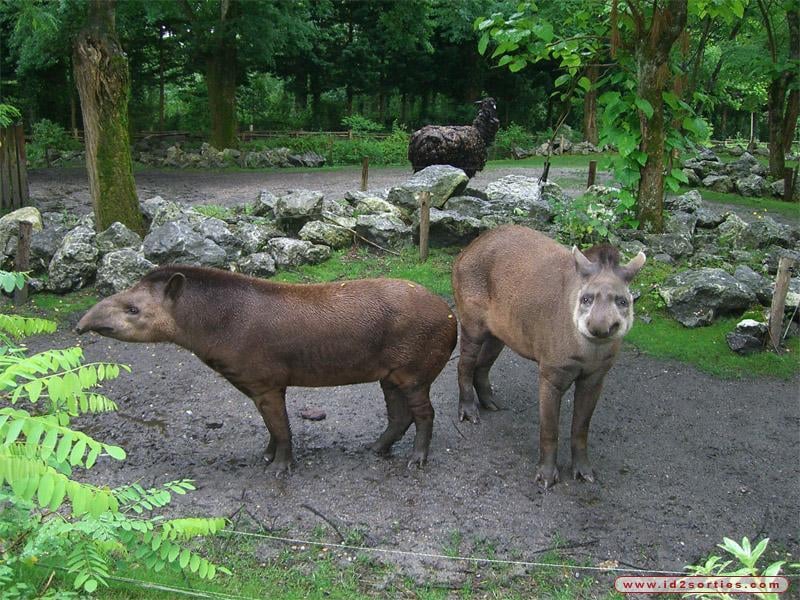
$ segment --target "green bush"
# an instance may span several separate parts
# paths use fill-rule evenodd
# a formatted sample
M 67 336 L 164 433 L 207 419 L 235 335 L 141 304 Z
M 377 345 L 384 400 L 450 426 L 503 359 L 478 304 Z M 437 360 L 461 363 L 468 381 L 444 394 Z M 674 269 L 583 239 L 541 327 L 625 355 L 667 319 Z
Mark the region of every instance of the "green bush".
M 47 119 L 42 119 L 33 125 L 31 142 L 26 147 L 28 159 L 33 166 L 43 166 L 48 165 L 47 156 L 47 150 L 52 149 L 61 152 L 79 150 L 83 147 L 80 142 L 71 137 L 68 133 L 62 126 Z
M 378 123 L 370 119 L 358 114 L 354 114 L 349 116 L 345 116 L 342 120 L 342 125 L 348 129 L 355 133 L 362 133 L 379 132 L 383 130 L 383 127 Z
M 613 188 L 608 188 L 598 193 L 581 195 L 572 200 L 556 204 L 554 221 L 558 227 L 560 240 L 564 243 L 570 245 L 586 246 L 608 241 L 610 234 L 623 227 L 630 228 L 635 228 L 637 224 L 634 213 L 620 198 L 620 191 Z
M 533 149 L 537 144 L 536 136 L 515 123 L 511 123 L 508 127 L 500 129 L 497 134 L 493 147 L 493 157 L 501 159 L 513 158 L 513 152 L 514 148 L 521 148 L 527 150 Z
M 56 330 L 53 321 L 0 314 L 0 541 L 0 598 L 38 597 L 38 587 L 21 574 L 37 564 L 53 572 L 65 567 L 70 585 L 90 594 L 106 583 L 116 563 L 124 561 L 158 571 L 168 567 L 211 580 L 220 568 L 180 543 L 196 537 L 216 534 L 225 526 L 224 518 L 168 519 L 143 515 L 168 504 L 174 494 L 181 495 L 194 488 L 190 480 L 178 480 L 147 490 L 136 484 L 113 489 L 80 481 L 73 476 L 76 469 L 90 470 L 101 456 L 123 461 L 125 454 L 123 448 L 98 441 L 70 425 L 77 416 L 116 410 L 115 402 L 95 390 L 102 382 L 115 378 L 128 367 L 106 362 L 85 363 L 81 347 L 47 350 L 31 355 L 11 340 Z M 20 286 L 20 275 L 0 271 L 0 287 L 6 290 Z

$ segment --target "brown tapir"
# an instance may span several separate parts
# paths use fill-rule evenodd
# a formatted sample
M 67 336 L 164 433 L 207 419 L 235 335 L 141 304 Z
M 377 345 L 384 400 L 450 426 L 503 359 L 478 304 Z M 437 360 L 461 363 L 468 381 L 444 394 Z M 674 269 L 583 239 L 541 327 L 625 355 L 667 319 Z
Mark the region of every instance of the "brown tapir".
M 628 284 L 644 264 L 645 256 L 642 252 L 626 265 L 619 265 L 619 251 L 608 245 L 596 246 L 583 254 L 576 248 L 569 250 L 540 233 L 521 226 L 504 226 L 483 234 L 464 249 L 453 265 L 453 285 L 461 329 L 461 350 L 458 368 L 460 420 L 478 421 L 478 400 L 485 409 L 496 410 L 488 375 L 493 364 L 506 344 L 521 356 L 539 362 L 540 451 L 536 480 L 549 487 L 559 480 L 556 460 L 561 396 L 574 382 L 575 394 L 571 435 L 573 477 L 594 481 L 594 474 L 587 455 L 588 428 L 606 374 L 614 362 L 624 336 L 633 324 L 633 303 Z
M 429 397 L 430 386 L 449 359 L 457 339 L 457 323 L 446 302 L 417 284 L 388 278 L 308 285 L 282 284 L 218 270 L 184 266 L 169 266 L 155 269 L 134 286 L 99 302 L 79 321 L 76 332 L 94 331 L 102 335 L 131 342 L 172 342 L 191 351 L 255 402 L 270 435 L 264 460 L 275 465 L 278 476 L 290 470 L 292 463 L 291 433 L 285 405 L 285 391 L 288 386 L 320 387 L 380 381 L 388 411 L 388 427 L 371 447 L 376 453 L 387 454 L 393 443 L 400 439 L 413 421 L 417 430 L 409 465 L 422 466 L 426 461 L 431 437 L 434 413 Z

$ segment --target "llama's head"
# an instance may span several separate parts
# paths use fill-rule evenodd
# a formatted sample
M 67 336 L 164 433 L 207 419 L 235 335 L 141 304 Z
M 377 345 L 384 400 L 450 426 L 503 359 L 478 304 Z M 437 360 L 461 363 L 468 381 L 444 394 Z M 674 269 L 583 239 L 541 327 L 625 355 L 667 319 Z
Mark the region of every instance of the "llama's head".
M 480 107 L 477 115 L 472 125 L 479 131 L 487 146 L 492 143 L 499 128 L 500 121 L 497 116 L 497 106 L 495 100 L 490 97 L 475 102 Z

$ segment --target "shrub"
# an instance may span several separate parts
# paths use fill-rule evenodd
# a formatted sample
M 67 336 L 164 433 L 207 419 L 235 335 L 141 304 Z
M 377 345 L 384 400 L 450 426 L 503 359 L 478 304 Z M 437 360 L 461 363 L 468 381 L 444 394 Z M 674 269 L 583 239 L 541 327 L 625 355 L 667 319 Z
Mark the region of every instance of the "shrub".
M 345 116 L 342 120 L 342 125 L 354 133 L 363 133 L 378 132 L 383 130 L 383 127 L 378 123 L 370 119 L 358 114 L 354 114 L 349 116 Z
M 500 129 L 497 133 L 493 147 L 493 155 L 501 159 L 512 158 L 514 148 L 521 148 L 526 150 L 530 150 L 537 146 L 536 139 L 534 135 L 515 123 L 511 123 L 508 127 Z
M 47 151 L 51 149 L 61 152 L 67 151 L 78 150 L 81 148 L 80 142 L 72 138 L 62 126 L 47 119 L 42 119 L 33 125 L 31 142 L 27 146 L 27 155 L 31 164 L 35 166 L 40 166 L 49 165 Z
M 610 234 L 622 227 L 635 227 L 637 223 L 631 208 L 620 199 L 619 192 L 616 188 L 598 188 L 597 193 L 587 193 L 567 202 L 557 203 L 554 207 L 556 213 L 554 220 L 559 230 L 559 238 L 565 244 L 582 246 L 600 243 L 608 240 Z
M 95 389 L 100 383 L 117 377 L 127 367 L 107 362 L 84 363 L 82 348 L 52 349 L 30 355 L 11 340 L 34 334 L 55 331 L 55 322 L 0 314 L 0 513 L 0 554 L 0 597 L 31 597 L 37 594 L 36 587 L 25 582 L 20 571 L 38 563 L 50 569 L 64 566 L 74 588 L 90 593 L 106 583 L 116 562 L 124 559 L 158 572 L 167 566 L 210 579 L 221 568 L 179 543 L 195 537 L 214 534 L 224 527 L 225 519 L 166 519 L 142 515 L 170 503 L 173 494 L 184 494 L 194 488 L 190 480 L 178 480 L 147 490 L 137 484 L 111 489 L 74 479 L 74 469 L 90 470 L 101 456 L 123 461 L 125 453 L 121 447 L 101 442 L 70 426 L 73 417 L 116 410 L 116 403 Z M 20 275 L 0 271 L 0 287 L 6 290 L 20 285 Z

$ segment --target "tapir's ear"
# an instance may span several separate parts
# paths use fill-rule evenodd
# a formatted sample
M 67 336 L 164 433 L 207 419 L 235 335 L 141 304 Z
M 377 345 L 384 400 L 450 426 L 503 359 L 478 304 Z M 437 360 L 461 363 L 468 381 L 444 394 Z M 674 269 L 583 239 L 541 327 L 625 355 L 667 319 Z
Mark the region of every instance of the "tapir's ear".
M 576 246 L 573 246 L 572 251 L 577 272 L 583 277 L 588 277 L 595 274 L 599 271 L 599 265 L 590 261 Z
M 643 266 L 645 264 L 646 258 L 645 254 L 640 251 L 628 264 L 620 268 L 622 278 L 628 283 L 633 280 L 633 279 Z
M 182 273 L 176 273 L 170 277 L 164 289 L 164 297 L 174 302 L 179 298 L 183 291 L 186 279 Z

